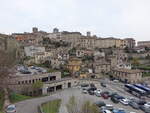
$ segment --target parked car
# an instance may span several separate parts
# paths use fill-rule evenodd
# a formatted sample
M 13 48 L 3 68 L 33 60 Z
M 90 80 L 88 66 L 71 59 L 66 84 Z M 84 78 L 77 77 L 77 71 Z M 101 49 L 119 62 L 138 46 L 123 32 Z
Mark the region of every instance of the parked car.
M 105 99 L 108 99 L 109 97 L 109 95 L 105 93 L 100 95 Z
M 101 83 L 102 88 L 103 87 L 106 87 L 106 84 L 105 83 Z
M 94 87 L 96 86 L 92 83 L 91 82 L 90 87 Z
M 115 80 L 117 79 L 113 80 L 113 82 L 118 83 L 119 81 L 120 80 Z
M 143 105 L 143 106 L 140 107 L 141 109 L 142 110 L 146 113 L 150 113 L 150 107 L 148 108 Z
M 6 113 L 16 113 L 16 106 L 12 104 L 12 105 L 7 106 L 6 111 Z
M 137 102 L 135 101 L 130 101 L 129 104 L 132 108 L 137 109 L 139 109 L 139 106 Z
M 119 103 L 121 99 L 124 99 L 124 97 L 117 94 L 115 94 L 111 96 L 111 100 L 115 103 Z
M 114 113 L 126 113 L 124 109 L 120 108 L 121 109 L 115 109 L 111 112 Z
M 103 106 L 100 108 L 102 112 L 103 111 L 107 110 L 112 111 L 114 109 L 113 106 L 114 105 L 106 104 L 107 105 Z
M 150 108 L 145 108 L 144 111 L 146 113 L 150 113 Z
M 150 108 L 149 104 L 150 102 L 149 102 L 145 103 L 145 104 L 140 106 L 141 109 L 146 113 L 150 113 Z
M 98 89 L 95 87 L 90 87 L 86 90 L 90 91 L 90 90 L 94 91 Z
M 108 94 L 110 95 L 108 96 L 112 97 L 119 94 L 116 93 L 118 92 L 112 92 Z
M 112 98 L 111 96 L 111 101 L 115 103 L 119 103 L 119 99 L 115 96 L 113 96 Z
M 110 92 L 106 91 L 102 91 L 101 94 L 102 96 L 102 94 L 106 94 L 110 95 Z
M 101 107 L 106 105 L 105 102 L 101 101 L 98 101 L 94 103 L 96 106 Z
M 119 100 L 124 99 L 126 98 L 122 96 L 117 94 L 116 96 Z
M 82 92 L 83 94 L 87 94 L 89 92 L 87 90 L 83 89 Z
M 32 69 L 33 69 L 37 68 L 34 66 L 29 67 Z
M 136 100 L 137 104 L 138 104 L 140 109 L 142 109 L 142 108 L 146 103 L 146 101 L 142 100 Z
M 107 91 L 103 91 L 102 93 L 101 91 L 101 95 L 104 99 L 108 99 L 110 97 L 109 94 L 111 94 Z
M 100 89 L 98 89 L 94 91 L 94 93 L 98 92 L 101 93 L 103 91 Z
M 94 94 L 99 97 L 101 96 L 101 90 L 99 89 L 97 90 L 96 91 L 95 89 Z
M 105 107 L 106 109 L 111 111 L 115 108 L 112 107 L 114 106 L 110 104 L 106 104 Z
M 124 105 L 128 105 L 130 101 L 127 99 L 120 99 L 120 103 L 122 103 Z
M 143 107 L 150 108 L 150 102 L 148 102 L 143 105 L 145 106 Z
M 94 91 L 92 90 L 88 90 L 88 92 L 90 95 L 94 95 Z
M 102 111 L 102 113 L 111 113 L 111 111 L 109 110 L 106 110 Z
M 30 74 L 32 73 L 28 70 L 24 69 L 25 70 L 21 70 L 19 71 L 23 74 Z
M 86 91 L 89 87 L 89 84 L 81 84 L 81 89 L 86 89 Z

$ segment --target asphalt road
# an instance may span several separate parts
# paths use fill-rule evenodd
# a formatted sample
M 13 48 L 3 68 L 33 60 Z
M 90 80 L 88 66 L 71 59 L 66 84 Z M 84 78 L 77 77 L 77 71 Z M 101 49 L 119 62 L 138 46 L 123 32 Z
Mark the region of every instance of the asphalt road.
M 27 100 L 17 103 L 16 104 L 17 113 L 38 113 L 38 108 L 37 110 L 38 106 L 38 105 L 42 104 L 41 103 L 55 99 L 55 97 L 51 96 L 45 96 L 47 97 L 43 97 L 34 99 Z
M 125 106 L 120 103 L 119 104 L 115 104 L 108 99 L 109 100 L 106 100 L 101 97 L 92 96 L 87 94 L 82 94 L 80 89 L 76 88 L 70 88 L 72 89 L 68 89 L 58 92 L 57 93 L 52 95 L 53 96 L 49 96 L 33 99 L 24 101 L 17 103 L 16 104 L 17 109 L 17 113 L 38 113 L 37 109 L 38 105 L 39 105 L 44 102 L 52 100 L 57 98 L 61 98 L 62 100 L 62 102 L 59 113 L 67 113 L 66 105 L 69 99 L 70 98 L 68 97 L 75 96 L 78 102 L 79 107 L 80 105 L 83 101 L 88 100 L 92 102 L 97 102 L 95 101 L 101 100 L 105 102 L 106 104 L 110 104 L 114 106 L 116 108 L 122 108 L 126 110 L 127 112 L 128 113 L 132 111 L 136 112 L 137 113 L 144 113 L 140 110 L 136 110 L 132 108 L 129 106 Z M 95 83 L 97 87 L 103 90 L 107 91 L 111 91 L 116 92 L 123 96 L 127 97 L 131 97 L 131 95 L 124 91 L 122 88 L 119 84 L 115 84 L 111 83 L 105 88 L 101 87 L 99 83 L 100 82 L 92 82 Z

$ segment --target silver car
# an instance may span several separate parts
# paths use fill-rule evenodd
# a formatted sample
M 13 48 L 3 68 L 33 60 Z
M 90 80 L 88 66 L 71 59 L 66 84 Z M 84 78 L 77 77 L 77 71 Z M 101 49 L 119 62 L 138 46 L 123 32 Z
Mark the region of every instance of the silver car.
M 16 113 L 16 106 L 14 105 L 9 105 L 8 107 L 7 105 L 6 112 L 7 113 Z

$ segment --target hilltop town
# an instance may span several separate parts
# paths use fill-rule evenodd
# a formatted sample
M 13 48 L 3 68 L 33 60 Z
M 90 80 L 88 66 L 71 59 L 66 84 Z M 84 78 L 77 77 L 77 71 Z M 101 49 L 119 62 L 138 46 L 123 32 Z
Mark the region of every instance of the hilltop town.
M 14 66 L 13 71 L 6 80 L 8 84 L 8 88 L 11 92 L 24 95 L 30 96 L 34 96 L 47 95 L 61 90 L 70 88 L 75 87 L 85 81 L 91 83 L 95 83 L 96 80 L 100 80 L 103 85 L 107 85 L 107 81 L 119 81 L 116 83 L 125 84 L 145 84 L 147 87 L 150 86 L 150 41 L 137 41 L 132 37 L 101 37 L 94 35 L 88 31 L 85 36 L 79 32 L 61 31 L 60 32 L 58 28 L 54 28 L 52 32 L 41 31 L 37 28 L 33 27 L 31 32 L 17 33 L 13 33 L 10 35 L 0 34 L 0 50 L 5 51 L 10 53 L 14 54 L 17 62 Z M 121 85 L 116 86 L 112 85 L 110 89 L 120 88 Z M 141 113 L 140 111 L 136 113 Z

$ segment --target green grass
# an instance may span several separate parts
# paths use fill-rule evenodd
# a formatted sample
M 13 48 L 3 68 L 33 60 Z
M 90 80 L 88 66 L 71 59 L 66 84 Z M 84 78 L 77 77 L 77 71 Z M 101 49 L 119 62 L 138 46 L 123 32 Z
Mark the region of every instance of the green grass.
M 4 101 L 4 93 L 2 92 L 0 92 L 0 111 L 2 110 Z M 0 113 L 1 113 L 2 112 L 0 112 Z
M 10 100 L 13 104 L 14 103 L 28 99 L 31 99 L 32 97 L 19 94 L 14 93 L 10 95 Z
M 58 113 L 59 111 L 60 106 L 61 102 L 61 100 L 59 99 L 55 100 L 54 100 L 47 103 L 42 104 L 42 111 L 45 113 Z

